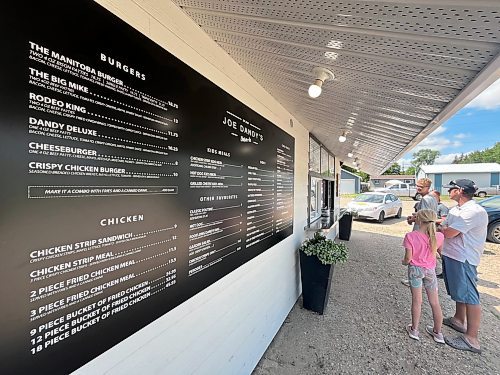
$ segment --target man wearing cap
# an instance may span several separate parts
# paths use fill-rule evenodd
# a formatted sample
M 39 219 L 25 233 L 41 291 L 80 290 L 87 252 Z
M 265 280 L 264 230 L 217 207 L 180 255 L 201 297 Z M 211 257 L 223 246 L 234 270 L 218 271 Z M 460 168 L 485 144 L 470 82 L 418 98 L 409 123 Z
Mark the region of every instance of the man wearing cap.
M 456 304 L 456 310 L 454 316 L 443 319 L 444 324 L 464 334 L 453 338 L 446 337 L 445 340 L 447 344 L 456 349 L 470 351 L 476 353 L 481 352 L 478 336 L 481 316 L 481 309 L 479 295 L 477 288 L 477 270 L 484 247 L 487 232 L 488 216 L 485 210 L 472 199 L 477 189 L 473 181 L 466 179 L 457 179 L 444 186 L 449 189 L 450 198 L 458 203 L 457 206 L 453 207 L 439 229 L 444 234 L 445 238 L 442 250 L 444 280 L 447 291 Z

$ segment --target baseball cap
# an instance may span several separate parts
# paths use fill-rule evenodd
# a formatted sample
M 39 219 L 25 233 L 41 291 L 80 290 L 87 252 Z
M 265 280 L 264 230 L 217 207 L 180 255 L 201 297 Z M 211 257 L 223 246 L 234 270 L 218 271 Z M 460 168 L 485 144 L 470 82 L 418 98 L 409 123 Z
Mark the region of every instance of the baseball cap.
M 446 188 L 461 188 L 466 193 L 474 193 L 478 190 L 475 184 L 472 180 L 466 179 L 456 179 L 458 180 L 454 180 L 450 181 L 448 185 L 444 185 L 443 187 Z

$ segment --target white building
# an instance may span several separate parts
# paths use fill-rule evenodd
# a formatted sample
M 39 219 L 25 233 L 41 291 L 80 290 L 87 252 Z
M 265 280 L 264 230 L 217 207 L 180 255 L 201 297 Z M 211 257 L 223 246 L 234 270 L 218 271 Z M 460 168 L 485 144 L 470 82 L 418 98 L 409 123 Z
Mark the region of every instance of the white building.
M 356 194 L 361 192 L 361 176 L 355 174 L 346 170 L 342 169 L 341 171 L 340 194 Z
M 473 164 L 444 164 L 428 165 L 422 166 L 420 171 L 418 174 L 418 178 L 426 177 L 432 180 L 432 184 L 433 188 L 442 192 L 447 189 L 443 189 L 442 186 L 447 184 L 452 180 L 467 178 L 475 182 L 478 187 L 487 187 L 497 185 L 499 185 L 500 164 L 496 163 L 475 163 Z

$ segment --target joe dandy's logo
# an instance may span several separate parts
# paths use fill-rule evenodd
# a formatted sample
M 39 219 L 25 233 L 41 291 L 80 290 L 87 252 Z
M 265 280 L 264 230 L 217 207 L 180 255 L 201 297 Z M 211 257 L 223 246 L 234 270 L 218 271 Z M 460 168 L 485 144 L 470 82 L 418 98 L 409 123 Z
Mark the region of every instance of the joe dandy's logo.
M 222 124 L 230 129 L 233 136 L 239 137 L 240 142 L 245 143 L 252 143 L 257 145 L 264 140 L 264 136 L 260 133 L 261 129 L 244 119 L 226 110 L 228 116 L 224 116 Z

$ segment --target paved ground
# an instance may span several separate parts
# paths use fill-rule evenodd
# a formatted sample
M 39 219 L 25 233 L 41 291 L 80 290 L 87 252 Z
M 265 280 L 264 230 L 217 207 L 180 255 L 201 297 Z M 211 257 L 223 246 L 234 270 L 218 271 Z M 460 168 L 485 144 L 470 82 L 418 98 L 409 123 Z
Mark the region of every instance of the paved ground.
M 382 225 L 367 221 L 354 221 L 353 234 L 349 242 L 350 258 L 347 263 L 336 267 L 327 311 L 322 316 L 301 308 L 301 298 L 290 313 L 284 324 L 254 371 L 253 375 L 365 374 L 500 374 L 500 245 L 488 244 L 479 269 L 480 289 L 483 306 L 483 318 L 480 336 L 484 353 L 480 355 L 455 350 L 447 346 L 434 343 L 431 337 L 422 332 L 420 342 L 409 339 L 404 329 L 405 325 L 410 322 L 410 292 L 399 281 L 405 273 L 405 267 L 401 265 L 402 247 L 402 237 L 410 228 L 403 219 L 389 219 Z M 440 300 L 445 316 L 452 312 L 454 304 L 446 295 L 442 281 L 440 281 Z M 431 313 L 425 298 L 421 324 L 431 323 Z M 404 215 L 411 213 L 412 202 L 404 202 Z M 453 335 L 454 331 L 444 326 L 444 335 Z

